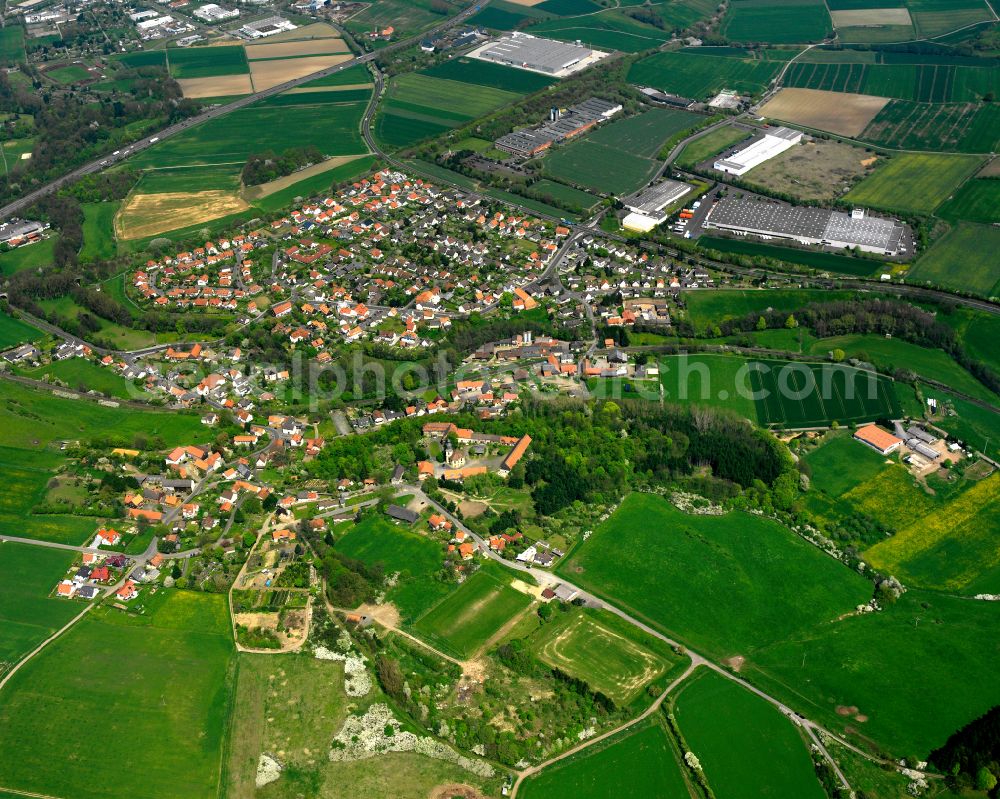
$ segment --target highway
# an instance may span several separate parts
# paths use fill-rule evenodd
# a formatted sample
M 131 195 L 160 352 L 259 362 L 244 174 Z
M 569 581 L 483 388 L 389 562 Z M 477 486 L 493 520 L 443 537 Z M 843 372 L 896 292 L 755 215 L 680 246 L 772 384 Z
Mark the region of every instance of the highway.
M 341 72 L 359 64 L 371 63 L 382 54 L 409 47 L 425 38 L 432 37 L 452 26 L 460 23 L 488 4 L 489 0 L 482 0 L 436 26 L 419 34 L 390 44 L 377 51 L 361 55 L 350 60 L 251 94 L 226 104 L 208 108 L 199 114 L 164 128 L 130 145 L 124 146 L 117 155 L 109 154 L 85 164 L 15 200 L 0 208 L 0 221 L 9 218 L 32 205 L 40 199 L 85 176 L 99 172 L 108 167 L 124 162 L 130 157 L 162 141 L 207 121 L 221 117 L 248 106 L 260 100 L 276 95 L 314 80 Z

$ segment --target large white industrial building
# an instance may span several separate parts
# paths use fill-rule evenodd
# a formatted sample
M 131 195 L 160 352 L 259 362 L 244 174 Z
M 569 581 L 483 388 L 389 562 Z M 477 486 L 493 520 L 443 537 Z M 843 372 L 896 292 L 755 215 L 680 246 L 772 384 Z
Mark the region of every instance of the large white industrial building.
M 468 56 L 513 67 L 559 77 L 563 77 L 584 68 L 605 57 L 607 53 L 589 48 L 579 43 L 571 43 L 543 38 L 518 31 L 504 35 L 470 52 Z
M 789 149 L 800 142 L 803 134 L 799 131 L 784 127 L 780 127 L 769 131 L 761 138 L 756 140 L 746 147 L 723 159 L 717 160 L 714 164 L 715 169 L 725 173 L 737 176 L 741 176 L 755 167 Z

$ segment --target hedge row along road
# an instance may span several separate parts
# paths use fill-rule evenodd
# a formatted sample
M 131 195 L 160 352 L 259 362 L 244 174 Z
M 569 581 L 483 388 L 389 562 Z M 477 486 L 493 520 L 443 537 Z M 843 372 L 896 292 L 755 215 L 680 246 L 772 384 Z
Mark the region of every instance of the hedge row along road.
M 335 74 L 356 65 L 372 62 L 381 54 L 408 47 L 461 22 L 487 5 L 490 0 L 481 0 L 453 17 L 432 28 L 407 39 L 401 40 L 378 50 L 246 96 L 227 104 L 211 108 L 197 115 L 165 128 L 123 148 L 118 156 L 108 155 L 90 162 L 0 208 L 0 220 L 8 218 L 30 206 L 43 197 L 87 175 L 97 173 L 108 167 L 126 160 L 132 155 L 170 137 L 208 120 L 224 116 L 261 100 L 281 93 L 316 79 Z

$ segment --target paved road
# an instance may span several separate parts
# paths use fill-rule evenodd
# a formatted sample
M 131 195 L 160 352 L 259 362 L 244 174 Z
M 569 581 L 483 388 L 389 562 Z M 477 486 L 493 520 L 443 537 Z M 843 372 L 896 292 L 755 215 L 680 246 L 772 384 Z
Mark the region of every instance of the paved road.
M 341 63 L 246 96 L 232 102 L 207 109 L 199 114 L 169 126 L 121 149 L 118 155 L 107 155 L 83 165 L 16 200 L 0 208 L 0 219 L 6 219 L 29 207 L 43 197 L 84 176 L 96 173 L 126 160 L 133 155 L 159 142 L 176 135 L 204 122 L 224 116 L 254 103 L 262 99 L 276 95 L 316 79 L 336 74 L 359 64 L 370 63 L 383 54 L 411 46 L 465 20 L 491 0 L 482 0 L 436 26 L 417 35 L 388 45 L 377 51 L 365 54 Z

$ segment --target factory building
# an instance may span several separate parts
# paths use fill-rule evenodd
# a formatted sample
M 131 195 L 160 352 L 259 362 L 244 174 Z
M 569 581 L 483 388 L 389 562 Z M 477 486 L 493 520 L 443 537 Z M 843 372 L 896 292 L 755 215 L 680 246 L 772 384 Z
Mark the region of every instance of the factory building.
M 623 218 L 622 226 L 627 229 L 639 232 L 647 232 L 666 219 L 664 209 L 690 192 L 693 187 L 683 182 L 670 180 L 663 181 L 622 199 L 623 205 L 631 212 Z
M 499 149 L 521 158 L 533 157 L 545 151 L 554 143 L 569 139 L 581 134 L 622 111 L 622 106 L 599 98 L 591 98 L 563 112 L 558 109 L 551 109 L 549 121 L 538 128 L 515 131 L 498 138 L 494 144 Z
M 741 176 L 755 167 L 789 149 L 800 142 L 803 134 L 799 131 L 783 127 L 769 131 L 761 138 L 724 159 L 717 160 L 714 164 L 714 168 L 722 172 L 736 176 Z
M 594 55 L 594 51 L 585 46 L 541 38 L 523 32 L 514 32 L 500 37 L 497 41 L 480 50 L 477 57 L 509 66 L 555 75 L 566 72 Z

